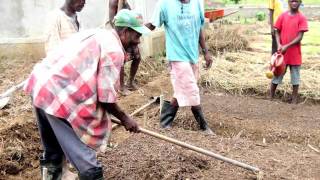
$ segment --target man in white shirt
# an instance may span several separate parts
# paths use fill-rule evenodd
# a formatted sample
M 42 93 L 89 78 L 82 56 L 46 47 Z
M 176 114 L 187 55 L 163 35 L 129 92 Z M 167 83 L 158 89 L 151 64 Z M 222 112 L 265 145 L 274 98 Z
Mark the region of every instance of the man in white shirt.
M 63 6 L 57 10 L 56 10 L 49 15 L 49 18 L 47 24 L 46 34 L 45 49 L 47 54 L 58 46 L 61 42 L 69 37 L 73 34 L 79 31 L 80 27 L 80 25 L 76 13 L 81 11 L 83 8 L 85 4 L 85 0 L 65 0 L 65 2 Z

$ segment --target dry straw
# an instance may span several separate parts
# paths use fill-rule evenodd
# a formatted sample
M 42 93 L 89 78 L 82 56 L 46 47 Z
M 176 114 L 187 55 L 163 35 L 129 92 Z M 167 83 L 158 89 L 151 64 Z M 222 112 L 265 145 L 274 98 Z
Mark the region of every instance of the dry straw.
M 270 83 L 270 80 L 266 78 L 265 73 L 268 68 L 268 62 L 270 58 L 270 55 L 266 53 L 247 51 L 248 45 L 248 41 L 238 33 L 238 29 L 227 29 L 227 27 L 222 26 L 214 30 L 209 28 L 207 32 L 207 38 L 210 49 L 216 54 L 213 66 L 210 70 L 201 72 L 201 83 L 212 88 L 221 89 L 233 94 L 249 94 L 266 95 L 268 91 Z M 301 76 L 300 96 L 304 99 L 320 100 L 320 62 L 314 59 L 306 59 L 302 65 Z M 283 84 L 279 86 L 279 95 L 283 96 L 291 93 L 292 89 L 290 82 L 290 73 L 287 73 L 283 81 Z M 222 51 L 225 53 L 218 53 Z
M 227 26 L 220 25 L 220 26 L 209 25 L 209 26 L 206 31 L 206 41 L 209 48 L 211 52 L 215 53 L 213 54 L 218 54 L 218 52 L 234 51 L 238 51 L 243 49 L 247 49 L 249 44 L 247 40 L 247 39 L 240 35 L 239 30 L 239 28 L 235 27 L 231 28 Z

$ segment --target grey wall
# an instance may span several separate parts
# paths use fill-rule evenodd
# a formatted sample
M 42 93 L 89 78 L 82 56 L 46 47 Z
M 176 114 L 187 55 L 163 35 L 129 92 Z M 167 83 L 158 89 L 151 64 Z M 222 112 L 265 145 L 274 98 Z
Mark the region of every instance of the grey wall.
M 46 22 L 47 14 L 56 8 L 60 8 L 64 1 L 65 0 L 1 0 L 0 7 L 0 39 L 23 38 L 42 38 Z M 86 4 L 81 13 L 80 11 L 79 18 L 84 28 L 91 28 L 96 27 L 102 24 L 105 18 L 105 10 L 106 4 L 105 0 L 86 0 Z

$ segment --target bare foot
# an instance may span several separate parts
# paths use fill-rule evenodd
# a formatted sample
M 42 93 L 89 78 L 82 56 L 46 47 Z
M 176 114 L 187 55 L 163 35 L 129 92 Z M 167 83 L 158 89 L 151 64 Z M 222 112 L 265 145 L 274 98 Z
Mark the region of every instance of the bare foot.
M 122 96 L 127 96 L 131 94 L 131 92 L 125 87 L 123 88 L 121 88 L 119 92 Z
M 298 104 L 298 99 L 296 98 L 292 98 L 291 102 L 289 103 L 294 104 Z
M 133 91 L 137 90 L 138 89 L 138 85 L 137 87 L 136 83 L 132 82 L 131 83 L 127 83 L 127 86 L 128 90 Z

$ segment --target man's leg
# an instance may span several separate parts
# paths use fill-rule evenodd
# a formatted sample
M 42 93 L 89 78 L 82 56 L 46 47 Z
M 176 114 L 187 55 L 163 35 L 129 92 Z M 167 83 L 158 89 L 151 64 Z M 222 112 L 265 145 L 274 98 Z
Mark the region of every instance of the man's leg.
M 292 102 L 290 103 L 297 104 L 298 102 L 298 95 L 299 85 L 293 85 L 292 100 Z
M 160 115 L 160 124 L 162 128 L 170 128 L 173 121 L 179 108 L 179 106 L 176 98 L 172 98 L 171 102 L 167 101 L 164 101 L 162 107 Z
M 270 99 L 273 99 L 275 95 L 276 87 L 277 89 L 278 84 L 281 84 L 284 76 L 285 75 L 286 71 L 286 69 L 284 73 L 284 74 L 279 76 L 274 76 L 271 82 L 270 89 Z
M 274 79 L 272 83 L 271 81 L 270 90 L 270 99 L 273 99 L 274 98 L 276 89 L 280 79 L 278 78 L 274 78 L 275 80 Z M 277 52 L 277 47 L 276 36 L 274 35 L 272 35 L 272 49 L 271 53 L 272 55 Z
M 139 49 L 139 47 L 137 46 L 131 49 L 133 49 L 132 55 L 133 53 L 133 60 L 131 64 L 130 71 L 130 75 L 128 80 L 127 85 L 130 91 L 131 90 L 136 90 L 137 88 L 137 87 L 134 82 L 135 76 L 138 70 L 140 62 L 141 62 L 141 57 Z
M 200 129 L 208 134 L 214 134 L 213 132 L 208 125 L 207 121 L 205 120 L 204 115 L 202 110 L 201 105 L 197 105 L 199 106 L 193 106 L 192 105 L 191 110 L 194 116 L 200 127 Z
M 276 87 L 277 89 L 277 84 L 275 84 L 271 82 L 270 89 L 270 99 L 273 99 L 275 95 Z
M 130 94 L 130 93 L 125 85 L 124 81 L 125 71 L 124 67 L 125 63 L 122 68 L 121 66 L 120 77 L 120 91 L 121 95 L 126 96 Z
M 290 71 L 292 87 L 292 102 L 290 103 L 297 104 L 298 102 L 298 95 L 300 80 L 300 66 L 290 66 Z
M 62 149 L 64 153 L 67 158 L 78 171 L 80 180 L 85 179 L 103 179 L 103 174 L 102 167 L 100 163 L 98 163 L 95 150 L 92 149 L 81 141 L 74 131 L 70 125 L 66 120 L 62 119 L 46 114 L 46 116 L 53 130 Z
M 64 154 L 60 146 L 52 128 L 46 116 L 45 112 L 41 109 L 34 107 L 34 111 L 36 118 L 38 122 L 38 127 L 42 144 L 43 146 L 44 151 L 42 155 L 40 156 L 41 176 L 42 178 L 46 178 L 48 180 L 52 180 L 61 179 L 62 173 L 62 162 Z M 48 173 L 44 174 L 42 173 L 44 173 L 44 169 L 46 169 Z

